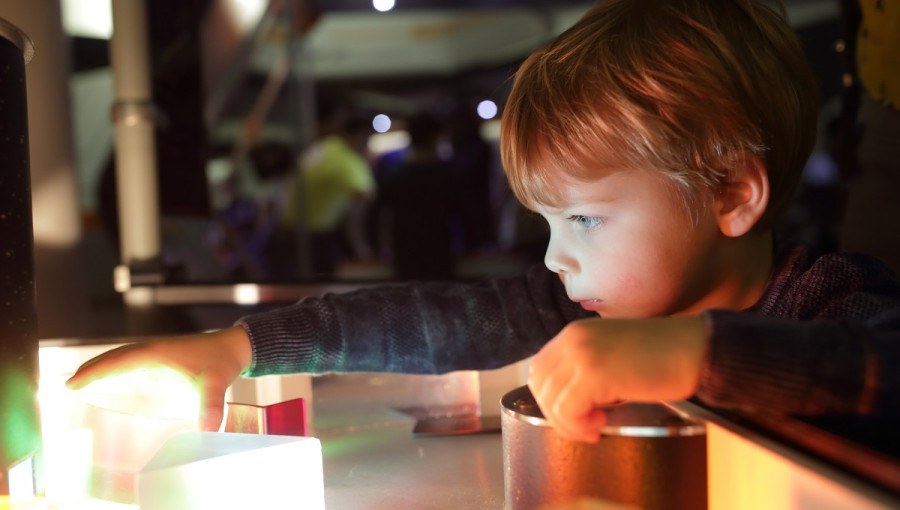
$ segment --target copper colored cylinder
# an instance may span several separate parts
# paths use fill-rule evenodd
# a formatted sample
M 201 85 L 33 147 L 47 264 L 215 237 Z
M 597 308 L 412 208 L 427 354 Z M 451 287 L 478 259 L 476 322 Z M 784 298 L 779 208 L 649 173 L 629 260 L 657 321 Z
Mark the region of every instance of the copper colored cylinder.
M 504 470 L 505 504 L 507 510 L 533 510 L 543 505 L 559 505 L 583 499 L 628 506 L 643 510 L 705 510 L 707 506 L 707 469 L 705 425 L 681 414 L 662 404 L 640 404 L 626 403 L 606 408 L 608 420 L 597 443 L 587 443 L 569 440 L 558 435 L 543 417 L 527 385 L 503 395 L 501 420 Z
M 41 435 L 37 397 L 38 379 L 38 346 L 34 275 L 34 253 L 25 75 L 25 64 L 32 54 L 33 46 L 27 36 L 7 21 L 0 19 L 0 502 L 7 497 L 15 501 L 33 497 L 42 493 L 41 460 Z

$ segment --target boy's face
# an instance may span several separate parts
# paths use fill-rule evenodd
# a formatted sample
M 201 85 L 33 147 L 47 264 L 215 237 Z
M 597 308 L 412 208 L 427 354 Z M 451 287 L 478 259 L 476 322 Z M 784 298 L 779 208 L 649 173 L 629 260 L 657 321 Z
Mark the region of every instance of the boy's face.
M 695 208 L 696 222 L 690 218 L 687 208 L 667 177 L 652 172 L 635 170 L 618 172 L 588 183 L 560 179 L 558 184 L 563 192 L 563 202 L 557 207 L 540 206 L 536 209 L 549 223 L 551 236 L 545 257 L 547 267 L 558 274 L 565 285 L 569 298 L 606 318 L 641 318 L 695 313 L 715 305 L 721 294 L 719 277 L 728 264 L 717 248 L 724 236 L 720 233 L 712 207 Z

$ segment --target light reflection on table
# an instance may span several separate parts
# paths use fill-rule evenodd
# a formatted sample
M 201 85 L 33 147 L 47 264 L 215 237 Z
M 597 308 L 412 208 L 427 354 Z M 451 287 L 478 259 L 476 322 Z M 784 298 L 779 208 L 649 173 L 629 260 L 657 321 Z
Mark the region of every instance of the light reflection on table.
M 447 436 L 417 436 L 413 434 L 414 418 L 395 409 L 399 407 L 416 407 L 442 397 L 428 397 L 440 394 L 460 402 L 478 398 L 477 376 L 459 373 L 443 377 L 382 374 L 348 374 L 314 379 L 314 435 L 322 441 L 326 508 L 330 510 L 356 509 L 423 510 L 460 509 L 497 510 L 503 509 L 503 478 L 501 436 L 498 432 Z M 64 388 L 64 381 L 84 360 L 115 346 L 103 345 L 72 348 L 42 348 L 40 397 L 44 432 L 46 502 L 38 508 L 69 510 L 136 510 L 139 506 L 114 503 L 91 498 L 86 489 L 91 465 L 92 439 L 85 436 L 89 431 L 70 427 L 73 394 Z

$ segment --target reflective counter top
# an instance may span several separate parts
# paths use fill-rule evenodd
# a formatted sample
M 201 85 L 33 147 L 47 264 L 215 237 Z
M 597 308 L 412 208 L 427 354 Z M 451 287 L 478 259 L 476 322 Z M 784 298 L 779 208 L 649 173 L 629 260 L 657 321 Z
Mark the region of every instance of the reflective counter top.
M 334 435 L 326 434 L 319 436 L 322 441 L 326 508 L 330 510 L 380 509 L 387 510 L 415 509 L 424 510 L 502 510 L 504 505 L 501 437 L 499 433 L 452 436 L 413 437 L 412 433 L 413 421 L 384 426 Z
M 290 391 L 311 394 L 311 434 L 322 443 L 325 504 L 328 510 L 428 510 L 459 509 L 499 510 L 504 508 L 504 474 L 500 431 L 447 435 L 415 433 L 417 411 L 434 404 L 445 409 L 472 404 L 485 415 L 499 414 L 498 387 L 486 393 L 484 373 L 461 372 L 440 376 L 421 376 L 390 374 L 345 374 L 314 377 L 304 376 L 270 377 L 241 381 L 253 384 L 252 392 L 259 396 L 264 386 L 278 398 L 295 398 Z M 900 508 L 900 494 L 875 479 L 847 471 L 846 466 L 814 454 L 782 436 L 763 433 L 759 428 L 686 402 L 682 410 L 707 421 L 709 434 L 710 510 L 879 509 Z M 114 345 L 80 345 L 48 343 L 41 348 L 41 392 L 48 488 L 52 480 L 64 480 L 69 486 L 54 488 L 54 497 L 62 497 L 61 503 L 51 503 L 50 508 L 69 509 L 124 510 L 138 507 L 77 498 L 77 469 L 86 463 L 75 459 L 91 455 L 72 434 L 51 439 L 47 429 L 65 423 L 64 406 L 45 405 L 44 396 L 63 391 L 62 382 L 82 361 Z M 509 389 L 519 386 L 521 374 L 512 373 L 491 383 Z M 838 456 L 848 459 L 862 451 L 844 442 Z M 895 478 L 900 468 L 892 462 L 879 471 Z M 52 465 L 62 459 L 67 466 Z

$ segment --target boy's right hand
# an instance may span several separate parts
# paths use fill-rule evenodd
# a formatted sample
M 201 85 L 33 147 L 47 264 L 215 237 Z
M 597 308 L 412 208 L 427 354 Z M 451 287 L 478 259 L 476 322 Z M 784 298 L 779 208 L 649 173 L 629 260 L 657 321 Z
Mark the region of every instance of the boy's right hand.
M 181 372 L 196 388 L 200 397 L 201 412 L 200 425 L 203 430 L 217 431 L 222 421 L 225 391 L 231 384 L 251 363 L 252 353 L 249 338 L 241 326 L 236 326 L 214 332 L 180 337 L 165 338 L 130 344 L 108 351 L 84 363 L 66 383 L 68 388 L 77 390 L 96 380 L 112 375 L 120 374 L 147 367 L 164 366 Z

